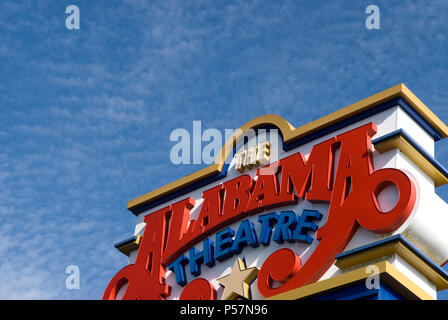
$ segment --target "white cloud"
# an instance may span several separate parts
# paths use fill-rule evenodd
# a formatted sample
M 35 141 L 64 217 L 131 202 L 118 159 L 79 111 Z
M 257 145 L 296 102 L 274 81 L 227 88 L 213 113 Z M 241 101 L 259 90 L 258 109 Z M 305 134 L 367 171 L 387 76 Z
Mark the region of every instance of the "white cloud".
M 178 127 L 191 128 L 192 120 L 202 120 L 204 127 L 236 129 L 249 120 L 263 113 L 277 113 L 298 126 L 403 81 L 444 120 L 448 121 L 446 79 L 445 41 L 447 13 L 445 1 L 407 1 L 403 4 L 377 1 L 382 13 L 381 31 L 370 33 L 364 28 L 365 4 L 348 1 L 313 4 L 293 1 L 273 2 L 247 1 L 235 2 L 126 0 L 113 7 L 104 1 L 81 1 L 81 29 L 77 34 L 64 29 L 65 9 L 63 4 L 51 6 L 45 1 L 1 1 L 0 7 L 0 48 L 0 69 L 4 75 L 0 84 L 0 215 L 0 279 L 6 279 L 0 288 L 0 298 L 54 299 L 67 298 L 100 298 L 108 280 L 126 263 L 126 258 L 115 251 L 112 244 L 132 234 L 135 218 L 125 209 L 128 200 L 197 170 L 198 166 L 179 167 L 169 163 L 170 131 Z M 81 291 L 70 291 L 65 288 L 65 266 L 78 263 L 81 270 Z

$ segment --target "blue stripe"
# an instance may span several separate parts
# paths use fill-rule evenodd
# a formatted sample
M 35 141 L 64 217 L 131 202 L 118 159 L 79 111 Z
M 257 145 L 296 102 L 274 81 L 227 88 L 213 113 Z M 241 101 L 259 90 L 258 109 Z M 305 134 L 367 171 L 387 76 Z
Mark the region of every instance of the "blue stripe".
M 286 151 L 302 145 L 350 125 L 357 122 L 365 119 L 393 107 L 399 106 L 431 136 L 436 141 L 440 140 L 441 136 L 420 116 L 403 100 L 400 98 L 396 98 L 378 106 L 360 113 L 349 118 L 338 122 L 332 125 L 310 134 L 302 138 L 283 146 Z
M 118 248 L 122 246 L 133 242 L 136 241 L 137 237 L 138 236 L 133 236 L 133 237 L 126 239 L 115 244 L 114 243 L 114 247 L 118 249 Z
M 228 169 L 230 164 L 225 163 L 221 172 L 202 180 L 196 182 L 190 185 L 169 194 L 160 198 L 138 207 L 130 210 L 135 216 L 143 212 L 153 208 L 159 205 L 174 199 L 188 193 L 196 190 L 206 185 L 210 184 L 223 178 L 227 176 Z M 281 137 L 283 151 L 284 149 L 283 136 L 281 132 L 278 127 L 271 125 L 269 126 L 264 126 L 255 130 L 258 136 L 258 129 L 277 129 Z M 232 150 L 232 154 L 235 154 L 236 150 L 236 145 Z
M 363 280 L 360 284 L 360 281 L 357 282 L 331 289 L 327 291 L 317 293 L 310 297 L 301 298 L 304 300 L 358 300 L 371 299 L 378 300 L 379 290 L 377 289 L 368 289 Z
M 283 142 L 283 137 L 280 130 L 279 131 L 282 143 L 282 150 L 287 151 L 293 149 L 331 133 L 335 131 L 379 113 L 393 107 L 399 106 L 431 136 L 436 141 L 440 140 L 441 136 L 419 115 L 401 98 L 396 98 L 365 111 L 315 132 L 287 144 Z M 227 176 L 228 164 L 226 164 L 222 171 L 222 172 L 174 192 L 146 204 L 130 210 L 135 215 L 139 214 L 171 200 L 175 198 L 191 192 L 208 184 L 219 180 Z M 279 129 L 275 126 L 271 125 L 260 128 L 258 129 Z
M 204 179 L 178 190 L 160 198 L 138 207 L 131 210 L 131 211 L 135 216 L 143 212 L 153 208 L 159 205 L 174 199 L 181 196 L 185 194 L 196 190 L 204 186 L 212 183 L 216 181 L 221 179 L 226 176 L 229 165 L 225 164 L 222 171 L 217 174 Z
M 437 141 L 441 139 L 441 137 L 439 133 L 435 130 L 413 109 L 403 100 L 400 97 L 398 103 L 407 114 L 415 121 L 426 131 L 432 136 L 435 141 Z

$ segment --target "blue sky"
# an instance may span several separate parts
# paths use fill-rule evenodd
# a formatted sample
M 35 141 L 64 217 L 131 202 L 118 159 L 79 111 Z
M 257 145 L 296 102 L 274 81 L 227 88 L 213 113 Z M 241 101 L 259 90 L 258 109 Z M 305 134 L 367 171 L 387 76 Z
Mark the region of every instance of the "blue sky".
M 0 299 L 99 299 L 112 276 L 127 263 L 127 258 L 113 248 L 113 244 L 131 236 L 137 219 L 125 209 L 129 200 L 200 169 L 206 165 L 172 165 L 169 159 L 171 131 L 177 128 L 191 129 L 193 120 L 201 120 L 203 128 L 234 129 L 261 114 L 278 113 L 297 127 L 401 82 L 405 83 L 435 114 L 448 124 L 448 83 L 446 74 L 448 67 L 448 3 L 442 0 L 426 1 L 288 1 L 116 0 L 54 0 L 40 1 L 1 0 L 0 5 L 0 279 Z M 381 15 L 381 30 L 367 30 L 365 8 L 370 4 L 378 5 Z M 80 8 L 81 30 L 68 30 L 65 26 L 67 5 L 76 5 Z M 80 267 L 81 285 L 80 290 L 67 290 L 65 268 L 73 264 Z M 439 141 L 436 146 L 436 159 L 448 166 L 448 141 Z M 438 193 L 448 201 L 448 186 L 438 188 Z

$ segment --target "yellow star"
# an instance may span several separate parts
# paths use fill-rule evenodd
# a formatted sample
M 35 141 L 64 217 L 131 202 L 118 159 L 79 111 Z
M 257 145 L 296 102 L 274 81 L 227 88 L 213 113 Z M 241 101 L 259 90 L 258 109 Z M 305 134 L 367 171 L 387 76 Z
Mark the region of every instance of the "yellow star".
M 238 297 L 242 297 L 246 299 L 250 299 L 250 285 L 254 280 L 257 277 L 259 269 L 255 267 L 250 268 L 246 268 L 246 264 L 244 260 L 240 258 L 237 258 L 232 268 L 231 273 L 216 280 L 225 287 L 221 299 L 224 300 L 234 300 L 238 298 Z

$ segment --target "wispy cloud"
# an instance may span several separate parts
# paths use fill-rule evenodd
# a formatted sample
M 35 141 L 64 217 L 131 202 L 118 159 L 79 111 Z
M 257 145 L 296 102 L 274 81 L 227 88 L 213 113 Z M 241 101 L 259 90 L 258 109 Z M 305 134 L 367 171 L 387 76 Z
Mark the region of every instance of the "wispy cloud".
M 267 113 L 280 114 L 296 126 L 306 123 L 400 82 L 405 82 L 443 121 L 448 122 L 446 70 L 448 63 L 445 59 L 448 5 L 443 1 L 405 1 L 401 3 L 380 0 L 376 1 L 381 10 L 381 30 L 369 31 L 364 27 L 366 2 L 343 1 L 322 3 L 308 3 L 293 1 L 166 1 L 77 1 L 81 11 L 81 30 L 65 30 L 65 3 L 58 1 L 5 1 L 0 2 L 0 186 L 0 298 L 52 299 L 99 298 L 111 278 L 128 260 L 113 248 L 113 243 L 129 236 L 134 230 L 135 218 L 126 211 L 126 201 L 199 169 L 198 165 L 176 166 L 169 162 L 170 132 L 176 128 L 191 128 L 193 120 L 202 120 L 204 128 L 235 129 L 256 116 Z M 81 290 L 67 290 L 65 268 L 72 264 L 79 265 L 81 274 Z M 440 160 L 448 163 L 448 153 L 441 151 Z M 447 199 L 446 188 L 439 192 Z

